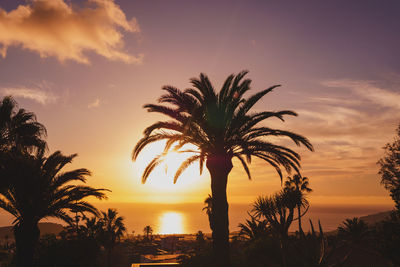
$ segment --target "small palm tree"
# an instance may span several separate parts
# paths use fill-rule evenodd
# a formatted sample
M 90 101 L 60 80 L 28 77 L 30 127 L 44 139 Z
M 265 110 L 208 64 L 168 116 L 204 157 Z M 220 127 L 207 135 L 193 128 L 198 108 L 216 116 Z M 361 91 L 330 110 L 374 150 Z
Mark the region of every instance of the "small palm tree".
M 100 235 L 102 234 L 103 226 L 103 221 L 97 217 L 95 216 L 91 218 L 84 218 L 85 224 L 81 226 L 81 231 L 84 236 L 91 239 L 99 239 Z
M 86 182 L 86 178 L 91 173 L 86 169 L 78 169 L 61 173 L 61 169 L 75 158 L 76 154 L 65 156 L 58 151 L 45 158 L 43 150 L 33 154 L 17 151 L 7 154 L 5 164 L 8 168 L 0 170 L 0 179 L 7 179 L 11 181 L 6 190 L 0 193 L 0 207 L 9 213 L 14 216 L 14 232 L 16 241 L 17 257 L 18 266 L 29 267 L 33 265 L 33 260 L 34 250 L 38 240 L 40 232 L 38 226 L 39 221 L 43 219 L 52 217 L 60 219 L 68 223 L 72 223 L 73 219 L 67 213 L 72 211 L 87 212 L 94 214 L 98 214 L 97 209 L 84 200 L 91 196 L 101 199 L 105 199 L 104 189 L 95 189 L 91 187 L 82 185 L 75 185 L 70 182 Z
M 269 197 L 258 197 L 253 206 L 253 211 L 256 217 L 259 219 L 263 217 L 269 225 L 273 234 L 279 238 L 281 250 L 281 255 L 283 266 L 287 266 L 287 255 L 285 255 L 287 249 L 288 239 L 288 231 L 290 226 L 294 219 L 294 211 L 296 207 L 302 200 L 301 195 L 298 191 L 292 190 L 289 188 L 285 188 L 279 192 Z
M 214 257 L 219 265 L 229 265 L 229 236 L 228 205 L 226 192 L 228 176 L 232 168 L 232 158 L 237 158 L 242 164 L 249 178 L 251 177 L 248 165 L 252 156 L 259 158 L 276 169 L 282 180 L 281 166 L 288 172 L 292 170 L 299 171 L 300 163 L 300 156 L 295 151 L 280 145 L 273 144 L 265 138 L 272 137 L 287 137 L 293 140 L 296 145 L 303 145 L 309 149 L 314 149 L 309 141 L 304 137 L 289 131 L 285 131 L 259 125 L 262 121 L 273 117 L 283 120 L 284 116 L 298 116 L 295 112 L 286 110 L 275 112 L 270 111 L 256 112 L 250 112 L 254 105 L 264 96 L 280 85 L 276 85 L 245 98 L 244 94 L 250 90 L 251 79 L 242 80 L 248 71 L 244 71 L 236 75 L 230 75 L 224 83 L 220 91 L 217 93 L 206 75 L 201 74 L 199 79 L 190 79 L 193 87 L 183 91 L 171 86 L 162 87 L 167 92 L 158 99 L 161 104 L 148 104 L 144 106 L 149 112 L 156 112 L 167 116 L 172 120 L 156 122 L 144 130 L 144 136 L 136 145 L 133 151 L 132 157 L 135 161 L 143 148 L 151 143 L 162 140 L 167 140 L 164 152 L 152 160 L 143 172 L 142 182 L 146 181 L 153 169 L 163 161 L 166 153 L 172 149 L 183 152 L 189 152 L 193 155 L 183 162 L 174 177 L 174 183 L 183 171 L 194 162 L 199 161 L 201 174 L 205 163 L 211 177 L 212 205 L 212 221 L 214 225 L 212 232 Z M 186 144 L 194 145 L 197 149 L 188 151 Z
M 108 266 L 112 266 L 111 264 L 112 252 L 114 248 L 117 241 L 119 241 L 126 231 L 126 228 L 123 222 L 124 218 L 118 215 L 117 211 L 114 209 L 108 209 L 107 212 L 102 212 L 102 216 L 101 220 L 103 232 L 104 243 L 106 248 L 108 252 Z
M 264 218 L 270 226 L 273 233 L 279 237 L 282 242 L 285 242 L 288 236 L 288 230 L 290 226 L 294 219 L 294 210 L 301 199 L 300 193 L 292 190 L 281 190 L 281 191 L 269 197 L 267 196 L 259 196 L 253 205 L 253 211 L 257 219 L 258 218 Z
M 46 148 L 46 143 L 42 138 L 46 136 L 46 130 L 44 126 L 36 121 L 36 117 L 34 113 L 29 112 L 23 109 L 19 109 L 15 100 L 10 96 L 6 96 L 0 102 L 0 151 L 8 151 L 13 148 L 17 148 L 25 150 L 32 151 L 36 149 L 43 150 Z
M 212 220 L 213 219 L 212 212 L 212 196 L 209 194 L 207 198 L 204 201 L 204 205 L 205 205 L 202 210 L 204 211 L 205 210 L 209 220 L 210 229 L 213 231 L 214 227 L 214 224 Z
M 196 234 L 196 245 L 197 249 L 201 249 L 205 247 L 204 246 L 206 242 L 204 233 L 202 231 L 198 231 Z
M 302 237 L 304 233 L 301 226 L 301 217 L 303 217 L 308 210 L 309 204 L 306 198 L 306 193 L 308 193 L 312 192 L 312 190 L 309 186 L 309 180 L 307 177 L 303 177 L 299 174 L 296 174 L 292 177 L 287 177 L 287 179 L 285 183 L 285 188 L 289 188 L 296 191 L 300 193 L 301 197 L 301 202 L 297 204 L 298 218 L 298 222 L 299 232 Z M 306 207 L 305 211 L 301 214 L 301 208 L 305 205 Z
M 351 244 L 359 244 L 367 239 L 370 233 L 370 230 L 368 229 L 368 225 L 362 220 L 356 217 L 355 217 L 351 219 L 346 219 L 338 228 L 338 235 L 340 239 Z
M 150 240 L 152 235 L 153 231 L 152 227 L 148 225 L 149 226 L 145 226 L 143 230 L 143 231 L 145 235 L 147 240 Z
M 251 220 L 247 219 L 245 224 L 240 223 L 238 226 L 240 229 L 239 235 L 244 238 L 248 240 L 255 240 L 263 237 L 267 235 L 269 231 L 269 226 L 267 221 L 265 220 L 257 220 L 253 215 L 249 214 Z

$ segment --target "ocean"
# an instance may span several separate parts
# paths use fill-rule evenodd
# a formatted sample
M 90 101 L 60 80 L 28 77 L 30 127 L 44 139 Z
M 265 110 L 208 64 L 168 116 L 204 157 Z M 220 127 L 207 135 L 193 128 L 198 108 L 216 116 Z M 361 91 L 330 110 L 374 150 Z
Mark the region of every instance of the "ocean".
M 105 203 L 96 203 L 95 206 L 100 210 L 105 210 L 109 208 L 116 208 L 119 214 L 124 217 L 124 221 L 128 230 L 128 234 L 143 234 L 143 228 L 149 224 L 152 228 L 155 234 L 191 234 L 202 230 L 205 234 L 210 232 L 207 214 L 201 209 L 205 206 L 201 203 L 167 204 L 133 203 Z M 314 226 L 318 228 L 318 220 L 320 220 L 324 231 L 329 231 L 334 230 L 339 226 L 341 222 L 347 218 L 358 217 L 390 210 L 394 207 L 386 205 L 348 205 L 344 206 L 324 205 L 311 205 L 309 211 L 302 219 L 303 230 L 308 231 L 309 227 L 309 218 L 313 221 Z M 244 223 L 246 218 L 249 218 L 247 212 L 251 210 L 251 204 L 241 204 L 233 203 L 229 205 L 230 231 L 238 231 L 238 223 Z M 2 210 L 0 212 L 0 226 L 7 226 L 12 224 L 13 219 L 9 214 Z M 297 221 L 294 221 L 290 230 L 294 232 L 297 228 Z M 60 222 L 53 219 L 43 221 Z

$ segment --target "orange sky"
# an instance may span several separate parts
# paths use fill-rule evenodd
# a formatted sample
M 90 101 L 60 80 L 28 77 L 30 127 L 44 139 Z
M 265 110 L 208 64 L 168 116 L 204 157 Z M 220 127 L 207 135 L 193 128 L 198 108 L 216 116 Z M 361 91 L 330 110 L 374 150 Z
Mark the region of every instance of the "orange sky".
M 0 96 L 13 94 L 21 106 L 36 113 L 39 121 L 47 126 L 50 151 L 79 154 L 72 167 L 86 167 L 94 172 L 88 184 L 111 189 L 109 202 L 202 202 L 210 191 L 210 183 L 208 171 L 200 177 L 195 166 L 188 171 L 172 186 L 172 165 L 166 175 L 163 168 L 150 176 L 148 184 L 142 185 L 140 177 L 144 162 L 160 148 L 155 146 L 134 165 L 131 161 L 131 152 L 146 126 L 161 118 L 154 114 L 147 114 L 142 107 L 144 103 L 154 103 L 161 92 L 161 86 L 168 84 L 183 88 L 189 87 L 189 79 L 205 71 L 218 89 L 227 75 L 246 69 L 250 70 L 248 77 L 253 80 L 253 93 L 277 83 L 283 86 L 267 96 L 254 108 L 258 110 L 295 110 L 300 116 L 284 122 L 268 121 L 269 126 L 291 130 L 308 137 L 315 147 L 315 153 L 296 148 L 302 155 L 302 174 L 310 178 L 310 183 L 314 191 L 310 196 L 311 203 L 321 204 L 392 204 L 391 199 L 379 183 L 377 160 L 382 156 L 384 143 L 391 142 L 400 119 L 400 64 L 398 28 L 398 1 L 389 1 L 384 5 L 368 3 L 362 6 L 341 1 L 325 4 L 306 2 L 289 6 L 274 2 L 232 1 L 228 4 L 209 2 L 156 1 L 151 4 L 146 1 L 81 0 L 77 1 L 50 0 L 22 1 L 4 0 L 0 5 Z M 249 182 L 241 167 L 235 167 L 229 177 L 228 194 L 230 202 L 251 202 L 259 195 L 272 193 L 280 188 L 280 180 L 274 170 L 265 163 L 254 161 L 251 167 L 253 180 Z M 171 158 L 170 165 L 177 164 Z

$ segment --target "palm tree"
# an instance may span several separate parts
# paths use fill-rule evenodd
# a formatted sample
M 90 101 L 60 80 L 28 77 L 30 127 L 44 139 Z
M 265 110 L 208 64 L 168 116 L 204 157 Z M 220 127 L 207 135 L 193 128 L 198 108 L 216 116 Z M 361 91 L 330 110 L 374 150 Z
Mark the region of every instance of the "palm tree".
M 73 210 L 80 212 L 88 212 L 94 214 L 98 213 L 97 209 L 84 200 L 91 196 L 101 199 L 105 198 L 104 189 L 95 189 L 88 186 L 71 184 L 71 182 L 86 182 L 86 178 L 91 173 L 86 169 L 79 169 L 63 172 L 60 171 L 65 165 L 71 162 L 77 155 L 63 156 L 59 150 L 46 158 L 42 149 L 33 154 L 17 151 L 8 154 L 5 164 L 8 168 L 0 170 L 0 179 L 6 178 L 11 181 L 8 187 L 0 195 L 0 207 L 15 217 L 14 223 L 14 233 L 16 242 L 17 260 L 18 266 L 28 267 L 33 266 L 33 262 L 34 250 L 40 235 L 38 224 L 41 219 L 53 217 L 60 219 L 70 224 L 74 220 L 67 214 Z
M 355 217 L 351 219 L 346 219 L 338 228 L 338 234 L 339 238 L 346 242 L 353 244 L 359 244 L 367 239 L 370 233 L 368 226 L 364 221 L 356 217 Z
M 313 191 L 312 190 L 309 186 L 309 180 L 307 177 L 303 177 L 299 174 L 296 174 L 292 177 L 287 177 L 287 179 L 285 183 L 285 188 L 290 188 L 300 193 L 301 197 L 302 198 L 300 204 L 299 202 L 297 206 L 298 216 L 298 222 L 299 232 L 302 237 L 304 233 L 301 226 L 301 217 L 305 215 L 305 214 L 308 210 L 309 204 L 307 200 L 306 201 L 306 197 L 305 193 L 309 193 Z M 301 211 L 301 207 L 305 204 L 307 208 L 306 209 L 302 214 Z
M 152 227 L 148 225 L 149 226 L 145 226 L 143 230 L 143 231 L 145 235 L 147 240 L 150 240 L 151 236 L 153 232 L 153 231 Z
M 249 240 L 254 240 L 258 239 L 267 235 L 269 231 L 269 226 L 267 221 L 265 220 L 257 220 L 254 215 L 249 214 L 250 218 L 251 219 L 246 219 L 246 220 L 245 224 L 240 223 L 238 226 L 240 229 L 239 235 Z
M 6 96 L 0 102 L 0 151 L 9 151 L 10 149 L 18 147 L 20 149 L 27 150 L 32 152 L 35 149 L 46 149 L 46 143 L 42 138 L 46 136 L 46 130 L 44 126 L 36 121 L 36 117 L 34 113 L 18 108 L 16 101 L 10 96 Z
M 297 191 L 291 190 L 281 190 L 281 191 L 271 196 L 262 196 L 258 197 L 253 205 L 253 211 L 256 218 L 263 218 L 267 221 L 270 226 L 273 233 L 277 235 L 283 241 L 287 239 L 288 235 L 288 230 L 290 226 L 294 219 L 294 210 L 300 200 L 301 196 Z
M 102 233 L 103 227 L 103 221 L 98 218 L 99 217 L 94 216 L 93 217 L 84 219 L 85 223 L 85 224 L 81 226 L 81 231 L 84 236 L 91 239 L 98 239 Z
M 0 102 L 0 171 L 7 168 L 5 161 L 6 154 L 12 150 L 20 150 L 28 152 L 32 152 L 36 150 L 45 150 L 47 145 L 45 141 L 42 138 L 46 136 L 46 130 L 44 126 L 36 121 L 36 117 L 34 114 L 23 109 L 19 109 L 15 100 L 10 96 L 5 96 Z M 0 179 L 0 191 L 7 187 L 9 182 L 7 179 Z
M 257 198 L 257 199 L 253 205 L 253 211 L 257 219 L 259 219 L 263 217 L 269 225 L 273 234 L 275 234 L 279 239 L 281 250 L 281 254 L 283 266 L 287 266 L 285 252 L 287 249 L 288 231 L 290 226 L 294 219 L 294 211 L 299 202 L 300 204 L 302 200 L 301 194 L 298 191 L 292 190 L 289 188 L 285 188 L 279 192 L 269 197 L 265 196 L 266 197 L 261 196 Z
M 104 242 L 106 248 L 108 252 L 108 266 L 112 266 L 111 261 L 112 252 L 114 248 L 117 241 L 119 241 L 126 231 L 126 228 L 123 222 L 124 218 L 118 215 L 117 211 L 114 209 L 108 209 L 107 212 L 102 212 L 102 216 L 101 220 L 103 228 Z
M 253 106 L 264 96 L 279 85 L 275 85 L 244 99 L 244 95 L 250 88 L 251 79 L 242 80 L 248 71 L 243 71 L 236 75 L 230 75 L 224 83 L 220 91 L 216 92 L 208 78 L 205 74 L 201 74 L 199 79 L 195 78 L 191 79 L 193 87 L 183 91 L 171 86 L 163 86 L 166 93 L 159 98 L 160 104 L 148 104 L 143 107 L 149 111 L 163 114 L 173 119 L 168 121 L 160 121 L 151 125 L 144 130 L 144 136 L 136 145 L 131 156 L 135 161 L 139 154 L 146 145 L 161 140 L 166 140 L 165 151 L 153 159 L 146 168 L 142 176 L 143 184 L 156 166 L 160 164 L 169 150 L 192 153 L 190 157 L 184 161 L 174 176 L 174 183 L 183 171 L 194 162 L 199 161 L 201 174 L 205 164 L 211 176 L 212 206 L 212 219 L 214 226 L 212 233 L 213 241 L 213 252 L 219 265 L 229 265 L 229 236 L 228 205 L 226 191 L 228 176 L 232 168 L 232 158 L 237 158 L 242 164 L 249 178 L 251 177 L 248 164 L 253 156 L 263 160 L 275 168 L 282 180 L 281 166 L 288 172 L 292 170 L 299 171 L 300 163 L 300 156 L 294 151 L 283 146 L 271 143 L 266 137 L 287 137 L 291 139 L 298 145 L 303 145 L 313 151 L 312 145 L 306 138 L 293 132 L 274 129 L 258 124 L 266 119 L 274 117 L 283 120 L 284 115 L 297 116 L 295 112 L 286 110 L 275 112 L 270 111 L 256 112 L 250 112 Z M 186 144 L 190 144 L 198 148 L 194 150 L 188 150 Z
M 212 219 L 213 218 L 212 213 L 212 196 L 209 194 L 207 198 L 204 201 L 204 205 L 205 205 L 202 210 L 204 211 L 205 210 L 209 220 L 209 222 L 210 228 L 213 232 L 214 226 Z

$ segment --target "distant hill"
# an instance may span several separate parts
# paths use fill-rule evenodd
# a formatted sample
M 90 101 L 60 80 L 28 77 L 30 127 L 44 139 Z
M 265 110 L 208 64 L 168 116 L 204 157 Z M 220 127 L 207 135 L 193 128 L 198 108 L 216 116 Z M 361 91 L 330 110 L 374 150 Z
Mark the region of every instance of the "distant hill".
M 47 234 L 58 234 L 63 230 L 63 226 L 61 224 L 46 222 L 42 222 L 44 223 L 39 223 L 39 227 L 41 235 L 41 236 Z M 0 239 L 4 239 L 6 235 L 8 238 L 13 239 L 13 227 L 11 226 L 7 226 L 5 227 L 0 227 Z
M 360 219 L 361 219 L 367 223 L 367 224 L 372 225 L 373 225 L 386 219 L 390 217 L 390 213 L 393 211 L 384 211 L 386 212 L 381 212 L 365 216 L 360 217 Z

